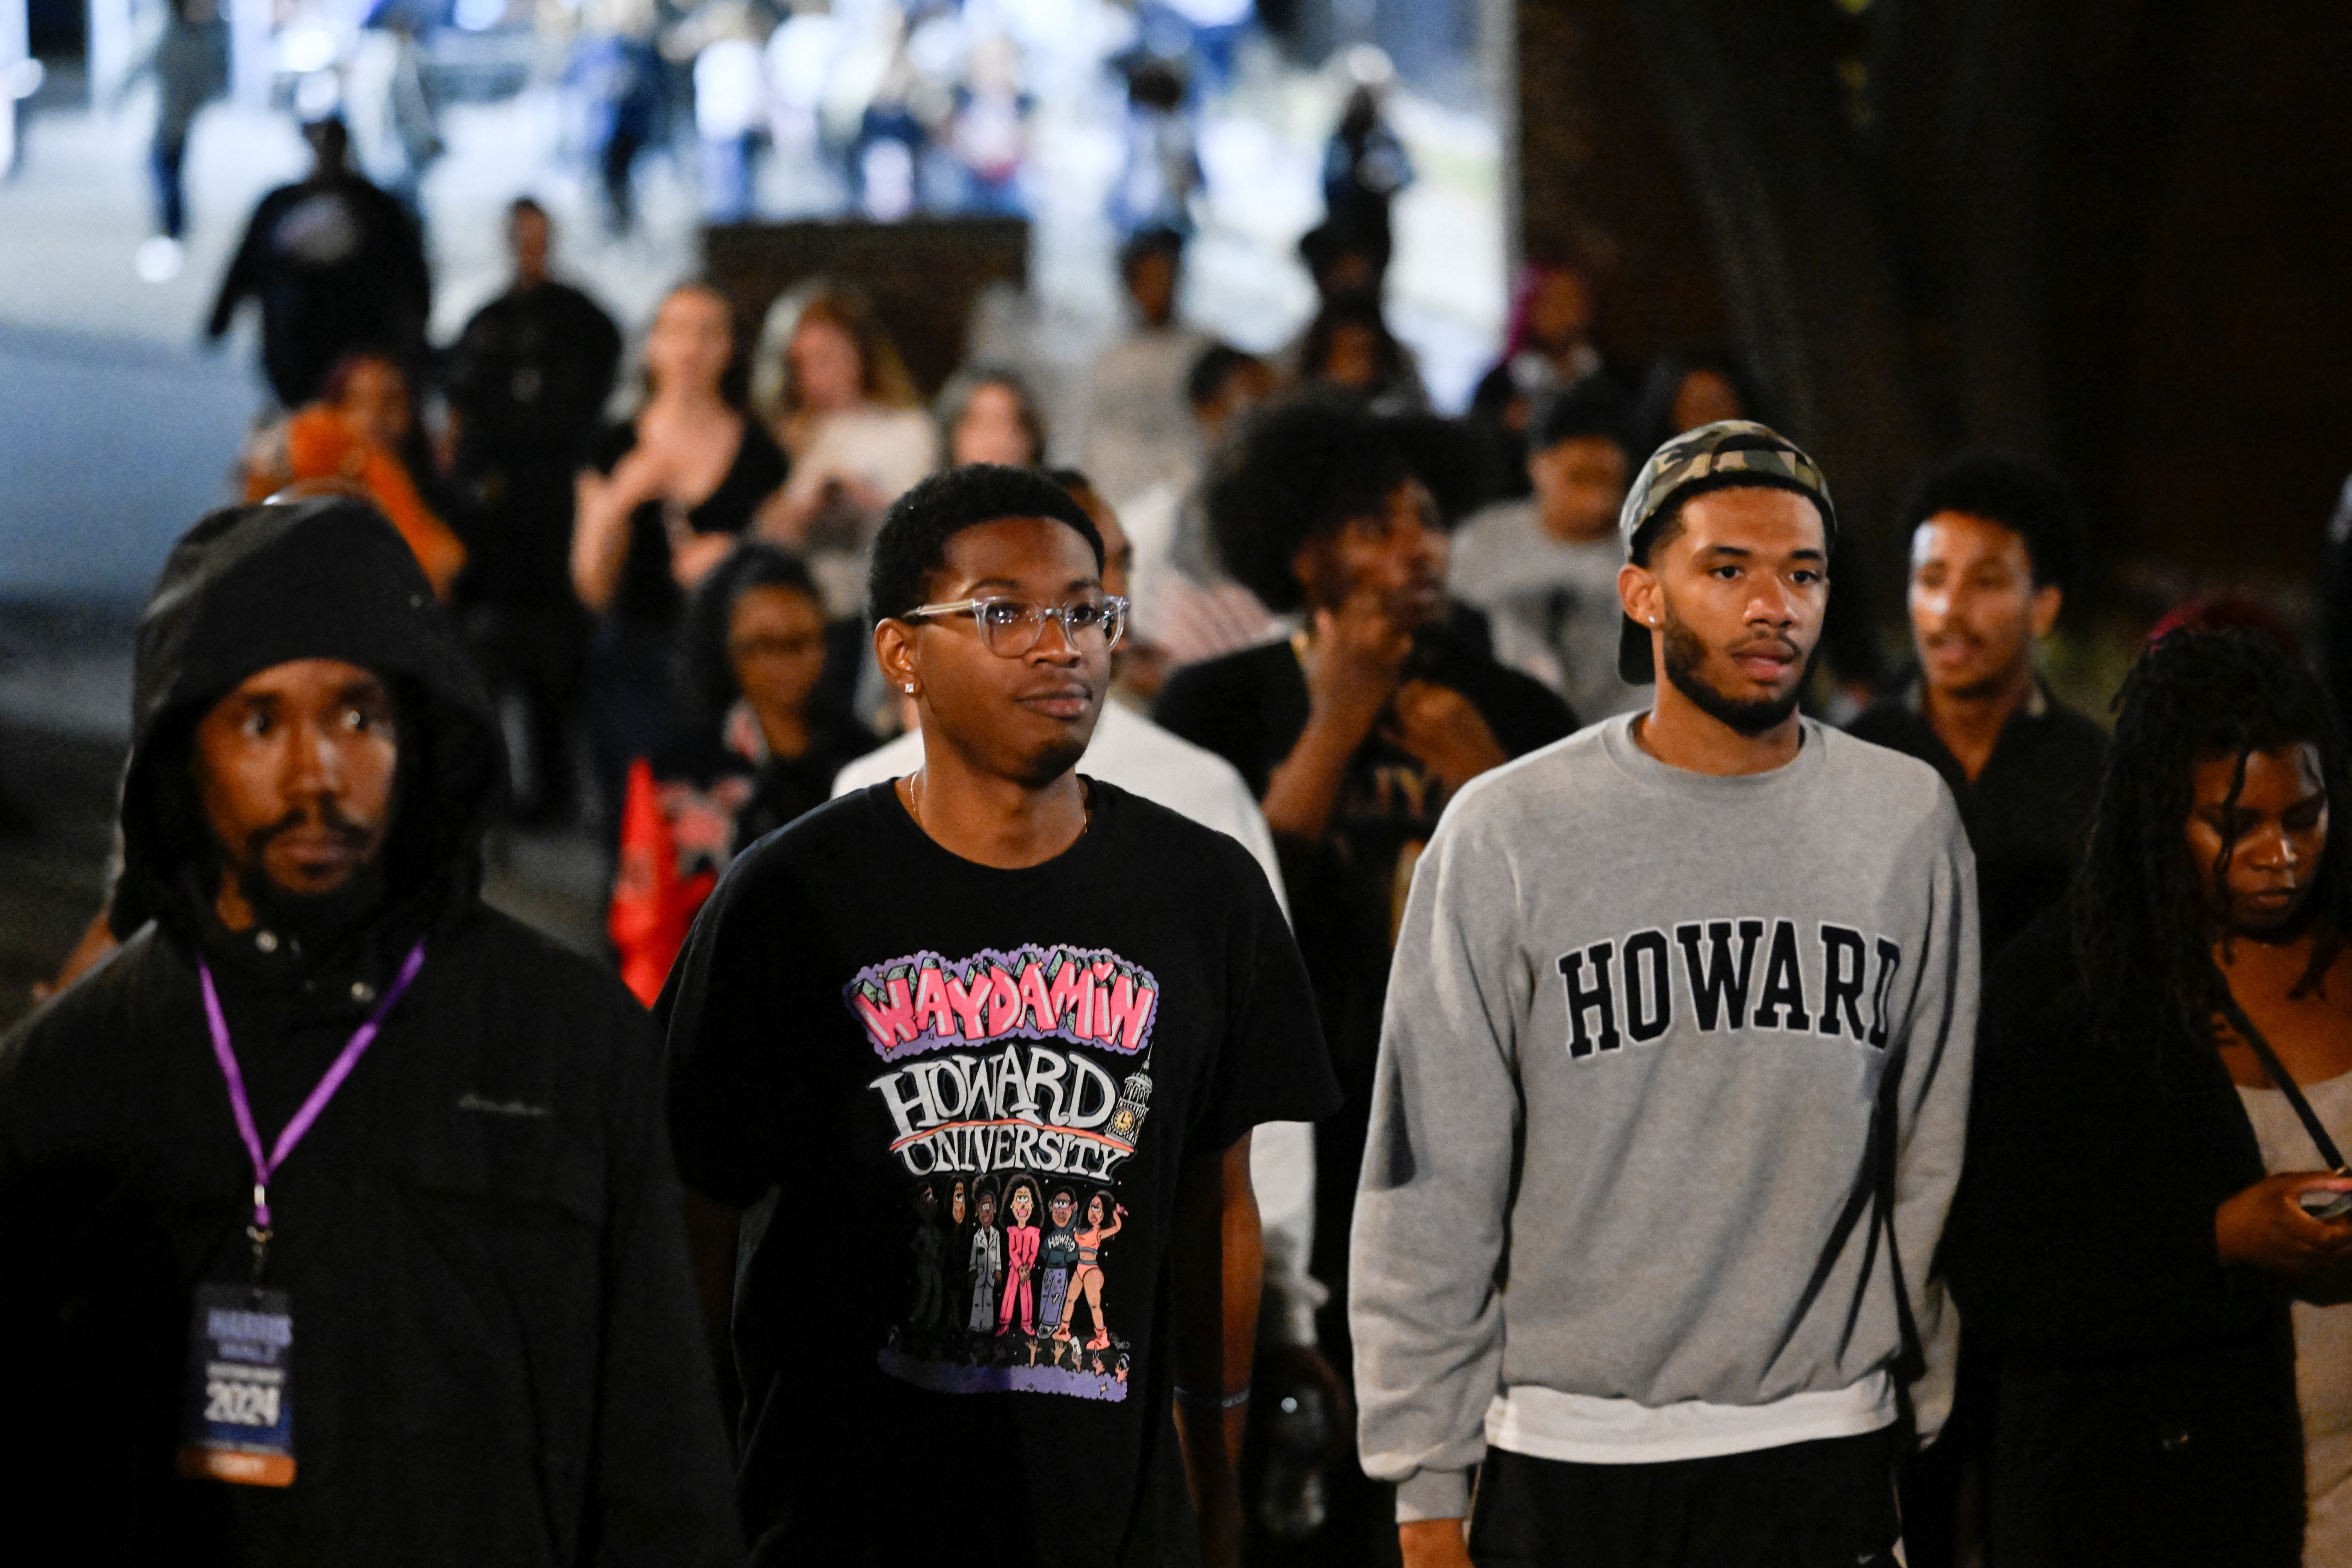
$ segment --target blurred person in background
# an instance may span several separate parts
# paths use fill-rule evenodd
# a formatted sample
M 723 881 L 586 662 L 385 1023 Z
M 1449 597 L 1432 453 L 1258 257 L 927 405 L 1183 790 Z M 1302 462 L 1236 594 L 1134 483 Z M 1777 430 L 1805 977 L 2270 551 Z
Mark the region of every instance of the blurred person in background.
M 924 200 L 922 172 L 936 128 L 945 120 L 949 106 L 945 95 L 926 76 L 911 56 L 908 14 L 894 3 L 866 10 L 864 36 L 826 90 L 831 113 L 851 110 L 856 129 L 847 149 L 848 169 L 859 212 L 871 222 L 898 222 L 913 215 Z
M 575 516 L 570 560 L 573 590 L 594 620 L 583 683 L 600 794 L 608 828 L 616 831 L 627 772 L 635 759 L 651 754 L 674 734 L 678 694 L 673 679 L 677 634 L 689 595 L 774 503 L 788 472 L 788 459 L 745 406 L 732 312 L 724 299 L 705 284 L 686 284 L 670 291 L 658 308 L 645 344 L 646 395 L 635 415 L 600 437 L 576 482 Z
M 790 6 L 789 13 L 771 32 L 762 51 L 770 142 L 774 154 L 805 182 L 823 164 L 821 108 L 843 39 L 841 27 L 825 0 L 811 0 Z
M 351 166 L 348 131 L 340 118 L 328 117 L 302 127 L 315 161 L 303 181 L 274 189 L 260 200 L 222 281 L 205 331 L 212 342 L 226 335 L 242 301 L 255 298 L 261 310 L 261 363 L 279 405 L 291 410 L 313 399 L 328 371 L 347 353 L 362 346 L 383 351 L 406 368 L 422 364 L 432 290 L 421 236 L 406 209 Z
M 614 236 L 629 233 L 635 226 L 635 168 L 639 154 L 654 139 L 663 115 L 662 63 L 653 42 L 660 16 L 656 0 L 592 0 L 582 11 L 582 30 L 569 74 L 583 86 L 590 107 L 591 135 L 603 189 L 607 226 Z
M 372 7 L 345 59 L 342 84 L 362 163 L 374 168 L 397 170 L 388 187 L 414 218 L 422 221 L 421 185 L 428 171 L 447 151 L 438 130 L 436 95 L 425 76 L 420 39 L 448 14 L 434 16 L 431 6 L 410 0 L 390 0 Z
M 75 1417 L 0 1433 L 0 1499 L 13 1518 L 72 1520 L 70 1542 L 35 1555 L 91 1563 L 604 1563 L 619 1558 L 710 1568 L 741 1562 L 724 1439 L 701 1344 L 649 1022 L 604 965 L 575 955 L 481 901 L 481 843 L 499 788 L 497 727 L 460 642 L 403 542 L 365 503 L 335 498 L 215 511 L 176 542 L 140 626 L 111 923 L 124 946 L 0 1042 L 0 1315 L 21 1395 Z
M 471 318 L 449 356 L 445 384 L 452 419 L 453 477 L 472 503 L 461 521 L 471 560 L 462 588 L 467 630 L 499 703 L 517 813 L 525 821 L 560 820 L 572 809 L 567 723 L 577 696 L 587 623 L 569 577 L 575 477 L 587 459 L 615 382 L 622 345 L 619 329 L 594 300 L 551 274 L 554 224 L 538 201 L 522 196 L 509 207 L 508 237 L 514 268 L 509 288 Z
M 1592 276 L 1581 266 L 1554 261 L 1526 266 L 1513 293 L 1503 353 L 1475 388 L 1467 418 L 1488 438 L 1499 496 L 1509 500 L 1528 494 L 1526 431 L 1538 397 L 1577 385 L 1590 378 L 1602 378 L 1620 397 L 1626 395 L 1625 379 L 1604 355 L 1595 340 L 1596 301 Z
M 791 479 L 764 532 L 803 554 L 835 617 L 855 615 L 862 608 L 863 577 L 873 535 L 885 509 L 937 465 L 940 437 L 891 340 L 863 295 L 836 284 L 822 284 L 798 299 L 789 297 L 770 313 L 768 335 L 781 340 L 781 352 L 772 355 L 776 392 L 766 406 L 770 429 L 792 460 Z
M 2263 631 L 2175 629 L 2143 653 L 2124 684 L 2083 866 L 2065 904 L 2035 920 L 1995 963 L 1988 987 L 1968 1156 L 1944 1257 L 1969 1333 L 2001 1356 L 1991 1455 L 1991 1563 L 2284 1568 L 2352 1561 L 2352 1222 L 2314 1214 L 2352 1190 L 2336 1141 L 2352 1127 L 2352 855 L 2333 825 L 2333 803 L 2347 797 L 2347 757 L 2339 721 L 2316 679 Z M 2129 1202 L 2066 1202 L 2106 1188 L 2128 1172 Z
M 1393 256 L 1392 242 L 1384 235 L 1349 230 L 1328 220 L 1303 234 L 1296 247 L 1320 304 L 1342 298 L 1381 294 Z
M 1227 90 L 1233 81 L 1235 55 L 1255 24 L 1255 0 L 1141 0 L 1137 8 L 1140 31 L 1146 47 L 1163 59 L 1182 59 L 1187 68 L 1187 92 L 1194 104 L 1212 103 Z
M 1134 636 L 1171 669 L 1274 639 L 1283 632 L 1272 612 L 1226 571 L 1210 532 L 1198 470 L 1179 479 L 1163 480 L 1123 509 L 1136 553 Z M 1186 377 L 1186 400 L 1209 465 L 1214 465 L 1228 435 L 1250 410 L 1276 394 L 1279 379 L 1267 362 L 1224 343 L 1212 343 L 1196 357 Z
M 1367 293 L 1342 296 L 1328 300 L 1307 329 L 1299 346 L 1297 379 L 1306 388 L 1332 392 L 1358 400 L 1373 415 L 1389 416 L 1426 412 L 1430 404 L 1412 355 L 1391 331 L 1377 296 Z
M 1553 692 L 1488 655 L 1479 616 L 1453 607 L 1444 592 L 1447 541 L 1432 493 L 1413 468 L 1400 426 L 1343 405 L 1305 400 L 1268 405 L 1248 419 L 1208 486 L 1207 510 L 1222 555 L 1236 578 L 1276 611 L 1299 616 L 1295 637 L 1175 671 L 1154 712 L 1165 728 L 1229 761 L 1255 793 L 1276 840 L 1297 931 L 1346 1105 L 1318 1127 L 1317 1277 L 1344 1294 L 1348 1235 L 1393 941 L 1412 868 L 1447 802 L 1475 777 L 1570 732 L 1574 716 Z M 1332 1473 L 1333 1512 L 1349 1532 L 1375 1526 L 1377 1508 L 1352 1466 Z M 1346 1345 L 1341 1313 L 1325 1321 Z
M 1389 77 L 1380 82 L 1361 81 L 1351 90 L 1338 124 L 1326 145 L 1321 184 L 1328 221 L 1336 229 L 1387 251 L 1393 247 L 1392 205 L 1395 197 L 1412 183 L 1415 174 L 1403 144 L 1383 117 L 1382 88 Z
M 1139 47 L 1127 60 L 1128 100 L 1122 171 L 1110 190 L 1111 218 L 1119 230 L 1131 239 L 1159 229 L 1187 237 L 1193 231 L 1192 199 L 1205 186 L 1193 123 L 1188 102 L 1188 78 L 1182 63 Z
M 192 127 L 200 111 L 226 89 L 229 71 L 229 31 L 215 0 L 173 0 L 165 6 L 162 30 L 152 50 L 123 80 L 124 91 L 142 77 L 152 77 L 156 87 L 157 114 L 150 145 L 149 168 L 155 202 L 155 235 L 139 252 L 139 272 L 148 281 L 163 282 L 177 276 L 184 259 L 181 245 L 186 229 L 185 157 Z
M 1651 366 L 1634 407 L 1630 434 L 1634 444 L 1646 453 L 1685 431 L 1722 420 L 1759 418 L 1760 406 L 1736 359 L 1724 350 L 1702 348 L 1664 353 Z
M 1967 453 L 1922 472 L 1898 519 L 1911 535 L 1907 605 L 1916 665 L 1848 727 L 1853 734 L 1929 763 L 1948 785 L 1975 856 L 1983 951 L 1989 961 L 2064 894 L 2080 863 L 2107 743 L 2098 725 L 2058 702 L 2036 673 L 2036 647 L 2056 625 L 2078 555 L 2080 528 L 2063 479 L 2041 464 L 1991 453 Z M 1936 1446 L 1911 1458 L 1902 1479 L 1907 1547 L 1915 1568 L 1946 1568 L 1982 1548 L 2000 1373 L 1993 1351 L 1965 1322 L 1953 1413 Z
M 1043 416 L 1024 380 L 1007 368 L 982 365 L 957 374 L 941 391 L 936 408 L 949 468 L 980 462 L 1016 468 L 1036 467 L 1045 460 L 1047 444 Z
M 2063 895 L 2081 858 L 2107 741 L 2100 726 L 2056 700 L 2036 671 L 2036 649 L 2056 625 L 2079 558 L 2080 527 L 2064 479 L 2042 464 L 1996 453 L 1973 451 L 1937 464 L 1920 474 L 1898 520 L 1909 541 L 1908 612 L 1916 666 L 1848 727 L 1850 733 L 1928 762 L 1950 788 L 1975 854 L 1985 952 L 1988 959 Z
M 1466 521 L 1454 540 L 1449 583 L 1454 595 L 1489 616 L 1497 657 L 1560 693 L 1586 723 L 1648 704 L 1649 690 L 1622 679 L 1617 657 L 1623 618 L 1617 584 L 1624 556 L 1616 523 L 1634 467 L 1624 439 L 1625 408 L 1604 384 L 1591 381 L 1579 388 L 1548 395 L 1538 401 L 1526 434 L 1530 499 L 1493 503 Z
M 1035 99 L 1023 87 L 1023 61 L 1018 45 L 1004 33 L 990 31 L 974 40 L 970 47 L 963 79 L 953 89 L 953 108 L 946 139 L 961 174 L 961 207 L 968 213 L 1021 217 L 1028 211 L 1019 181 L 1029 150 L 1029 122 Z
M 412 549 L 440 602 L 448 603 L 468 556 L 466 546 L 428 500 L 419 479 L 431 479 L 424 443 L 418 439 L 408 378 L 396 360 L 383 353 L 363 350 L 344 354 L 328 374 L 315 400 L 261 433 L 246 453 L 245 496 L 254 502 L 293 486 L 334 487 L 363 495 L 389 520 Z
M 754 132 L 767 120 L 766 79 L 761 37 L 751 7 L 741 0 L 709 0 L 680 27 L 690 36 L 687 47 L 693 47 L 693 112 L 699 143 L 702 211 L 706 223 L 730 224 L 745 221 L 753 212 Z
M 631 766 L 608 926 L 625 984 L 649 1007 L 658 994 L 697 911 L 737 852 L 831 797 L 836 773 L 877 744 L 871 732 L 812 703 L 826 662 L 826 618 L 814 584 L 797 559 L 775 545 L 753 542 L 738 546 L 696 592 L 683 633 L 695 727 Z
M 1161 482 L 1185 480 L 1197 468 L 1202 454 L 1184 400 L 1185 378 L 1194 358 L 1209 344 L 1206 336 L 1179 322 L 1177 310 L 1185 239 L 1176 228 L 1160 227 L 1137 232 L 1120 247 L 1118 275 L 1131 311 L 1128 330 L 1099 354 L 1091 372 L 1087 398 L 1082 466 L 1100 489 L 1120 505 Z

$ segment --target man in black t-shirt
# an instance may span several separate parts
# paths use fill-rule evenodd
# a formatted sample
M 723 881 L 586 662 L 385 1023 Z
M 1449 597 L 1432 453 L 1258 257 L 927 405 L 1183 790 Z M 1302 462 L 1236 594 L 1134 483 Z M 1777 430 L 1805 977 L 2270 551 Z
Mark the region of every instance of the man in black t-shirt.
M 456 473 L 472 504 L 459 516 L 470 560 L 461 589 L 467 629 L 501 701 L 519 701 L 526 724 L 509 770 L 518 807 L 524 815 L 557 819 L 567 812 L 565 722 L 576 696 L 587 624 L 568 574 L 575 482 L 614 384 L 623 342 L 610 316 L 585 293 L 550 276 L 552 222 L 541 204 L 525 195 L 509 207 L 508 237 L 515 268 L 509 289 L 472 316 L 449 357 L 446 386 L 456 426 Z
M 2098 725 L 2053 699 L 2035 671 L 2035 649 L 2057 621 L 2077 554 L 2073 503 L 2060 477 L 2038 464 L 1991 453 L 1970 453 L 1929 468 L 1914 487 L 1901 520 L 1910 540 L 1908 606 L 1918 664 L 1893 692 L 1853 721 L 1850 733 L 1930 763 L 1951 789 L 1976 858 L 1984 951 L 1988 959 L 2065 892 L 2080 857 L 2107 741 Z
M 894 505 L 878 539 L 869 582 L 880 669 L 919 707 L 925 766 L 811 813 L 739 858 L 704 910 L 666 993 L 673 1133 L 689 1185 L 746 1210 L 732 1336 L 745 1395 L 739 1490 L 758 1562 L 1093 1563 L 1234 1563 L 1241 1517 L 1233 1476 L 1261 1276 L 1247 1148 L 1255 1123 L 1324 1116 L 1336 1102 L 1304 970 L 1262 871 L 1234 841 L 1075 771 L 1099 713 L 1126 606 L 1102 591 L 1100 536 L 1065 492 L 1032 473 L 971 466 L 928 479 Z
M 262 370 L 281 406 L 290 411 L 312 399 L 339 358 L 362 347 L 388 353 L 413 374 L 424 357 L 431 300 L 430 276 L 417 225 L 397 200 L 368 181 L 350 164 L 348 131 L 340 117 L 329 116 L 302 127 L 315 159 L 304 180 L 275 188 L 260 200 L 223 280 L 205 330 L 208 342 L 223 338 L 246 298 L 257 299 L 261 312 Z

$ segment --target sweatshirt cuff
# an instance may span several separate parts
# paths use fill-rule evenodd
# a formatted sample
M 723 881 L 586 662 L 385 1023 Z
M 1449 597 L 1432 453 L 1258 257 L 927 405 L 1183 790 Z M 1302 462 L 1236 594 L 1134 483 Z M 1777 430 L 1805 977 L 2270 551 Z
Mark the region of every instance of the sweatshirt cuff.
M 1399 1523 L 1465 1517 L 1468 1512 L 1471 1492 L 1471 1470 L 1419 1470 L 1396 1483 L 1396 1517 Z

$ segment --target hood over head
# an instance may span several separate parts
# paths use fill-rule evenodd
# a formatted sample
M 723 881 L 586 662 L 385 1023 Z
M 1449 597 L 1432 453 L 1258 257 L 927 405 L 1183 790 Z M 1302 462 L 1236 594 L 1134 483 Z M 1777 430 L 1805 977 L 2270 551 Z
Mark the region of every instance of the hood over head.
M 400 789 L 381 865 L 388 905 L 478 885 L 480 840 L 503 784 L 502 753 L 493 708 L 457 634 L 401 535 L 367 502 L 338 496 L 229 508 L 206 515 L 174 544 L 140 622 L 134 666 L 132 743 L 123 783 L 121 817 L 122 862 L 109 912 L 117 937 L 184 911 L 185 874 L 215 864 L 219 852 L 203 818 L 187 765 L 194 725 L 210 706 L 255 672 L 292 660 L 331 658 L 369 669 L 393 689 L 399 716 Z

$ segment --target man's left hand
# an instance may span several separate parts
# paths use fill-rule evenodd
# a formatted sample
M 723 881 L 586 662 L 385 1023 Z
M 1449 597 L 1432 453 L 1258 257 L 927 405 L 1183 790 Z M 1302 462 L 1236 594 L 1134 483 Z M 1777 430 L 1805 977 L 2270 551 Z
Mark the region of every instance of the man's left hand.
M 1452 794 L 1474 778 L 1510 760 L 1482 716 L 1465 696 L 1448 687 L 1413 679 L 1403 683 L 1396 692 L 1380 732 L 1438 774 Z

